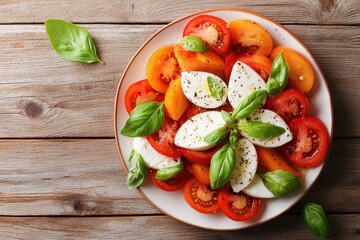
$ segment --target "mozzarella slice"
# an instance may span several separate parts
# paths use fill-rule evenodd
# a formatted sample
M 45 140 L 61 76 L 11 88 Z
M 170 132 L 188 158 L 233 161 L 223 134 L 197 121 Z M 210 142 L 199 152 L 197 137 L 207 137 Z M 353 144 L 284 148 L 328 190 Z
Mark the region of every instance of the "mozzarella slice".
M 253 179 L 255 175 L 257 169 L 258 161 L 256 150 L 254 146 L 251 142 L 244 138 L 238 142 L 236 150 L 236 165 L 234 170 L 230 179 L 230 184 L 234 192 L 239 192 L 249 185 Z
M 253 69 L 246 64 L 239 61 L 234 64 L 230 77 L 228 88 L 228 97 L 229 101 L 233 108 L 236 108 L 239 103 L 246 97 L 256 90 L 266 89 L 266 84 L 262 77 L 256 73 Z M 266 98 L 263 102 L 265 103 Z
M 275 196 L 274 194 L 267 189 L 262 180 L 261 177 L 256 174 L 253 179 L 251 183 L 245 188 L 242 191 L 246 194 L 253 197 L 262 198 L 274 198 Z
M 219 107 L 225 103 L 227 96 L 227 87 L 225 83 L 222 79 L 215 75 L 210 73 L 197 71 L 193 71 L 189 72 L 182 72 L 181 79 L 181 83 L 182 89 L 185 95 L 189 101 L 198 106 L 205 108 L 210 108 L 210 109 Z M 215 97 L 211 96 L 210 90 L 208 84 L 208 76 L 215 80 L 219 87 L 223 92 L 221 97 Z
M 224 121 L 220 112 L 216 111 L 208 111 L 196 115 L 187 120 L 180 128 L 177 133 L 174 139 L 175 145 L 188 149 L 195 150 L 205 150 L 211 148 L 216 144 L 210 144 L 205 142 L 204 139 L 206 135 L 215 130 L 226 125 L 225 121 Z
M 257 139 L 252 137 L 245 133 L 246 132 L 241 131 L 241 134 L 246 137 L 249 141 L 256 145 L 264 147 L 271 147 L 271 148 L 280 146 L 292 140 L 293 136 L 288 126 L 282 118 L 276 113 L 272 111 L 264 109 L 257 109 L 246 119 L 254 121 L 259 121 L 276 125 L 285 129 L 284 133 L 278 136 L 270 138 L 262 139 Z
M 156 151 L 150 144 L 146 138 L 142 137 L 135 137 L 133 140 L 133 149 L 139 153 L 141 155 L 144 160 L 145 164 L 148 168 L 157 169 L 174 166 L 180 164 L 180 157 L 178 158 L 171 158 L 161 154 Z

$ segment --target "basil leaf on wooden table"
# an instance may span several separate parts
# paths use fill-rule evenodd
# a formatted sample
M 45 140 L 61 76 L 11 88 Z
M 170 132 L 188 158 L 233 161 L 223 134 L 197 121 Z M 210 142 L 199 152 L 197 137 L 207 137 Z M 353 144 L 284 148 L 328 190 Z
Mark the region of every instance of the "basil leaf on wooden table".
M 272 64 L 272 67 L 270 76 L 266 84 L 266 89 L 268 93 L 269 96 L 274 96 L 279 93 L 283 90 L 285 89 L 288 79 L 288 66 L 284 57 L 283 56 L 282 51 L 274 60 Z
M 174 166 L 162 168 L 158 170 L 157 171 L 155 177 L 157 180 L 161 180 L 164 181 L 170 179 L 175 176 L 183 170 L 184 166 L 184 165 L 181 161 L 180 164 Z
M 281 170 L 276 170 L 274 171 L 265 173 L 264 175 L 260 175 L 267 189 L 271 192 L 277 197 L 285 195 L 291 193 L 295 191 L 301 187 L 301 184 L 297 176 L 292 173 Z
M 235 167 L 236 159 L 235 151 L 231 146 L 230 144 L 226 144 L 219 150 L 214 154 L 211 160 L 210 167 L 209 176 L 210 174 L 210 184 L 212 189 L 216 189 L 220 188 L 226 184 L 228 182 Z
M 98 62 L 104 64 L 98 57 L 96 52 L 96 48 L 92 38 L 87 30 L 84 28 L 63 20 L 59 19 L 49 19 L 45 21 L 45 26 L 48 37 L 53 48 L 58 53 L 63 57 L 68 60 L 90 63 Z
M 187 50 L 195 52 L 200 52 L 202 53 L 207 51 L 208 50 L 208 46 L 198 37 L 194 36 L 186 36 L 182 38 L 179 43 Z
M 131 163 L 131 167 L 128 174 L 127 179 L 127 184 L 129 189 L 138 188 L 136 187 L 140 186 L 144 179 L 144 176 L 146 172 L 146 167 L 144 161 L 142 157 L 138 152 L 133 149 L 130 156 L 129 161 Z
M 225 89 L 223 86 L 217 79 L 210 76 L 208 77 L 207 78 L 207 83 L 210 93 L 210 95 L 211 97 L 220 99 L 226 94 Z
M 238 129 L 244 132 L 250 136 L 258 139 L 262 139 L 274 137 L 280 135 L 285 132 L 285 129 L 281 127 L 272 124 L 266 123 L 259 121 L 243 121 L 238 123 Z
M 205 136 L 204 140 L 205 142 L 210 144 L 213 143 L 218 143 L 224 140 L 228 135 L 228 131 L 227 127 L 221 127 L 211 132 L 207 135 Z
M 330 230 L 327 217 L 323 208 L 321 205 L 314 203 L 307 203 L 304 208 L 303 215 L 303 219 L 306 226 L 314 233 L 322 237 L 329 237 L 330 235 Z
M 164 121 L 165 116 L 164 115 L 164 106 L 163 102 L 158 102 L 151 101 L 143 103 L 138 105 L 134 108 L 130 114 L 129 118 L 126 122 L 125 125 L 121 131 L 122 135 L 130 137 L 137 137 L 146 136 L 151 134 L 155 132 L 160 128 Z
M 247 117 L 255 110 L 261 106 L 262 102 L 266 99 L 267 95 L 267 91 L 265 90 L 258 90 L 253 92 L 241 101 L 238 105 L 234 110 L 232 114 L 232 116 L 236 118 L 237 119 L 243 119 Z

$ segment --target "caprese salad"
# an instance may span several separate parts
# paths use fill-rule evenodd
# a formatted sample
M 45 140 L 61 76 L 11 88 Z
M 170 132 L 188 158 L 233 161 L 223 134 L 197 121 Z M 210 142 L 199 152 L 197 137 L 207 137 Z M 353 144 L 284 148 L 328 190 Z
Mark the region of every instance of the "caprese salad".
M 209 15 L 201 15 L 191 19 L 184 28 L 180 42 L 162 47 L 154 52 L 148 61 L 146 69 L 147 78 L 134 83 L 128 87 L 125 96 L 125 107 L 130 116 L 121 131 L 124 136 L 133 137 L 132 151 L 128 160 L 131 164 L 127 179 L 129 188 L 135 188 L 141 185 L 147 173 L 157 187 L 165 191 L 182 191 L 186 202 L 195 210 L 207 214 L 222 211 L 226 216 L 235 221 L 245 221 L 257 214 L 262 199 L 280 197 L 297 191 L 302 184 L 301 167 L 317 167 L 325 160 L 329 145 L 329 138 L 326 127 L 318 118 L 309 115 L 309 103 L 307 99 L 316 78 L 311 65 L 304 56 L 292 49 L 281 46 L 274 46 L 271 36 L 259 23 L 244 19 L 240 19 L 227 23 L 223 19 Z

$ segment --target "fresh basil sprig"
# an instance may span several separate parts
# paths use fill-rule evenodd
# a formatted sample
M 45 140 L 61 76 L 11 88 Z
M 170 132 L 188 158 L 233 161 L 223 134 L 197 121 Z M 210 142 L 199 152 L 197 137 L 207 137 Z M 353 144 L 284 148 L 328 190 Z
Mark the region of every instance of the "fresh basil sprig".
M 260 175 L 267 189 L 271 192 L 276 196 L 282 196 L 291 193 L 295 191 L 301 187 L 301 184 L 297 176 L 292 173 L 281 170 L 276 170 L 274 171 L 268 172 L 263 175 Z
M 244 132 L 253 138 L 262 139 L 274 137 L 280 135 L 285 132 L 285 129 L 276 125 L 262 122 L 260 121 L 242 121 L 238 123 L 238 129 Z
M 314 233 L 322 237 L 329 237 L 330 235 L 330 229 L 326 215 L 324 210 L 322 206 L 318 204 L 314 203 L 307 203 L 304 208 L 303 215 L 303 220 L 306 226 Z
M 230 135 L 229 140 L 230 144 L 233 149 L 236 149 L 239 139 L 238 136 L 238 130 L 236 129 L 232 129 Z
M 181 161 L 179 164 L 174 166 L 162 168 L 158 170 L 157 171 L 155 177 L 156 179 L 164 181 L 172 178 L 182 171 L 184 167 L 184 165 Z
M 237 119 L 243 119 L 247 117 L 255 110 L 261 106 L 262 102 L 266 99 L 267 95 L 267 91 L 265 90 L 258 90 L 253 92 L 241 101 L 238 105 L 234 110 L 232 114 L 232 116 L 236 118 Z
M 228 182 L 235 167 L 236 160 L 235 149 L 232 148 L 230 144 L 225 144 L 222 148 L 215 153 L 212 158 L 210 164 L 210 169 L 209 173 L 210 177 L 210 185 L 212 189 L 216 189 L 220 188 L 226 184 Z
M 99 59 L 96 52 L 96 48 L 92 38 L 87 30 L 84 28 L 63 20 L 59 19 L 49 19 L 45 21 L 45 26 L 48 37 L 53 48 L 58 53 L 63 57 L 68 60 L 90 63 L 98 62 L 104 65 L 104 62 Z
M 138 152 L 133 149 L 130 156 L 129 161 L 131 163 L 131 167 L 128 174 L 127 179 L 127 184 L 129 189 L 138 188 L 136 187 L 140 186 L 144 179 L 144 176 L 146 172 L 146 167 L 144 161 L 142 157 Z
M 227 127 L 221 127 L 211 132 L 207 135 L 204 138 L 204 142 L 211 144 L 214 143 L 219 143 L 226 139 L 226 136 L 227 138 L 229 132 L 228 131 Z
M 202 53 L 207 51 L 208 49 L 208 47 L 199 37 L 195 36 L 186 36 L 182 38 L 179 43 L 187 50 L 195 52 L 200 52 Z
M 148 102 L 142 103 L 136 106 L 132 111 L 121 132 L 122 135 L 130 137 L 135 137 L 146 136 L 151 134 L 155 132 L 160 128 L 164 121 L 165 116 L 164 115 L 164 102 L 159 103 L 159 102 L 150 101 Z
M 217 79 L 210 76 L 208 76 L 207 79 L 207 84 L 209 88 L 210 94 L 210 96 L 214 98 L 221 99 L 226 93 L 225 94 L 225 89 L 223 85 Z
M 280 53 L 274 60 L 272 64 L 272 67 L 270 76 L 266 84 L 266 89 L 268 93 L 269 96 L 274 96 L 282 91 L 286 86 L 288 79 L 288 66 L 284 57 L 283 56 L 282 52 L 280 52 Z

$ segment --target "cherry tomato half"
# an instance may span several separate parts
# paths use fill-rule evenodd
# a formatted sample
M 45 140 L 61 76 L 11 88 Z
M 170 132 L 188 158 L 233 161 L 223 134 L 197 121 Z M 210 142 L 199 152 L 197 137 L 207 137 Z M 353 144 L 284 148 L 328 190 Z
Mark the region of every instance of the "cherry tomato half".
M 258 212 L 260 205 L 260 199 L 251 197 L 242 192 L 235 193 L 227 187 L 223 187 L 219 192 L 219 204 L 221 209 L 226 216 L 235 221 L 243 221 L 247 220 L 251 218 Z
M 156 91 L 150 86 L 149 82 L 146 80 L 147 79 L 136 82 L 129 86 L 125 94 L 125 107 L 128 113 L 130 113 L 135 107 L 137 105 L 144 102 L 151 101 L 157 101 L 159 102 L 164 100 L 164 95 Z
M 230 43 L 230 32 L 227 23 L 223 20 L 217 17 L 208 15 L 201 15 L 192 19 L 185 27 L 183 32 L 183 36 L 193 35 L 198 37 L 208 44 L 208 45 L 213 51 L 222 56 L 226 53 Z
M 305 118 L 298 118 L 291 121 L 289 125 L 290 129 L 294 135 L 294 139 L 280 148 L 281 152 L 286 158 L 288 160 L 298 166 L 303 167 L 314 167 L 318 165 L 324 161 L 328 151 L 329 145 L 329 138 L 326 127 L 324 125 L 320 120 L 314 117 L 307 117 Z
M 151 179 L 155 186 L 165 191 L 176 191 L 180 190 L 184 186 L 191 175 L 185 170 L 182 171 L 176 175 L 174 177 L 167 180 L 159 180 L 155 178 L 157 170 L 151 169 L 149 172 Z
M 295 89 L 288 89 L 284 91 L 273 97 L 269 97 L 265 103 L 264 108 L 271 110 L 279 114 L 288 124 L 292 119 L 307 116 L 309 111 L 309 105 L 307 97 L 300 91 Z
M 184 186 L 183 191 L 184 197 L 187 203 L 194 209 L 199 212 L 204 213 L 213 213 L 219 210 L 218 195 L 218 191 L 216 190 L 212 190 L 209 185 L 204 184 L 200 182 L 193 177 L 188 180 Z
M 163 124 L 158 131 L 148 136 L 147 137 L 148 140 L 152 147 L 158 152 L 166 156 L 173 158 L 180 157 L 181 153 L 179 149 L 174 143 L 174 138 L 179 127 L 179 123 L 167 117 L 166 116 Z

